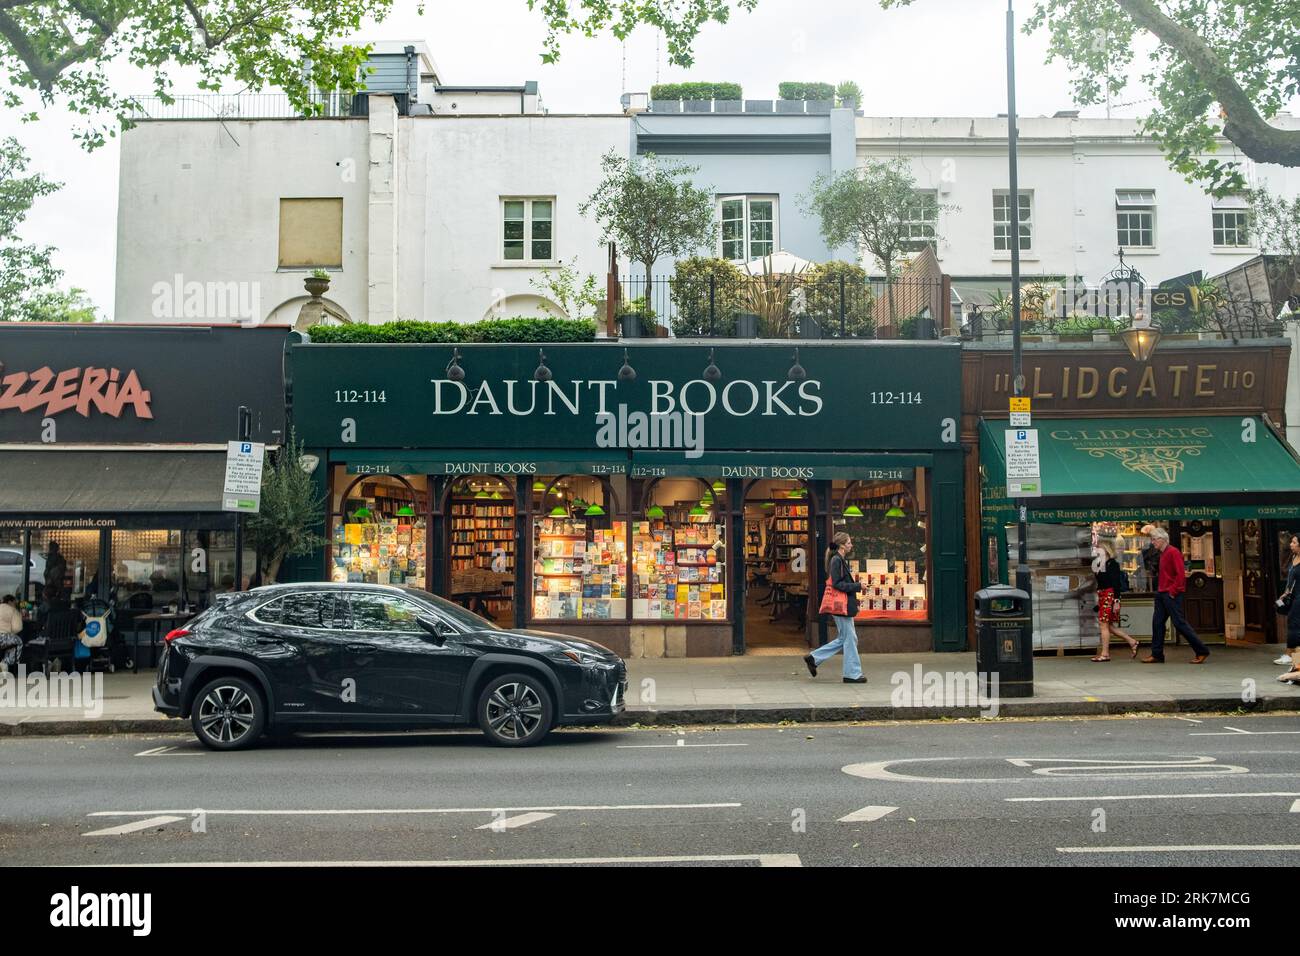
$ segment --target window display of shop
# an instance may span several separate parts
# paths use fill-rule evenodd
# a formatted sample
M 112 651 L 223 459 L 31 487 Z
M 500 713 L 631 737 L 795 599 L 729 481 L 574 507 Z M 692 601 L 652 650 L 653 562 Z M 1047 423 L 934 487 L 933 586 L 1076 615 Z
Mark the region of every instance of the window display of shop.
M 725 494 L 725 485 L 719 480 L 713 483 L 704 480 L 667 478 L 656 481 L 651 488 L 643 520 L 635 521 L 632 530 L 633 620 L 720 621 L 728 618 L 727 603 L 726 520 L 720 500 Z
M 626 619 L 628 585 L 627 522 L 610 516 L 613 504 L 607 487 L 599 480 L 577 476 L 557 476 L 534 481 L 534 503 L 539 512 L 534 518 L 532 619 L 547 621 L 620 621 Z
M 330 535 L 331 580 L 338 582 L 401 584 L 424 588 L 427 581 L 427 533 L 428 493 L 424 476 L 403 477 L 389 476 L 378 477 L 360 476 L 346 483 L 336 495 Z
M 835 482 L 832 488 L 833 499 L 839 504 L 834 529 L 848 531 L 854 542 L 849 569 L 857 575 L 862 586 L 857 621 L 929 621 L 928 594 L 927 524 L 924 469 L 916 469 L 916 475 L 900 481 L 890 480 Z

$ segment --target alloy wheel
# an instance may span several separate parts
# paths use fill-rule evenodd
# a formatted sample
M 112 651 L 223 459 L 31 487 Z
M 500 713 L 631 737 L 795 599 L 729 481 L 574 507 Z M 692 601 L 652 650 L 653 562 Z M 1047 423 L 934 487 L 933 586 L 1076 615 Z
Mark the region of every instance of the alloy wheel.
M 493 731 L 503 737 L 514 740 L 521 740 L 531 736 L 542 722 L 543 705 L 535 690 L 526 684 L 518 683 L 506 683 L 497 688 L 490 696 L 487 703 L 487 721 Z
M 251 696 L 240 687 L 222 684 L 214 687 L 203 698 L 199 711 L 199 722 L 205 733 L 215 741 L 229 744 L 240 740 L 251 728 L 255 719 L 256 705 Z

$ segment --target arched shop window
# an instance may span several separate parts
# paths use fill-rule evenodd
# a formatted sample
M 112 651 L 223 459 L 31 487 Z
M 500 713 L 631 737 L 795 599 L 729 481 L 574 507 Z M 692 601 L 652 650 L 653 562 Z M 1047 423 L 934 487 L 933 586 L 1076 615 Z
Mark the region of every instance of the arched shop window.
M 726 486 L 722 479 L 678 478 L 655 478 L 644 487 L 642 507 L 633 525 L 632 556 L 633 619 L 639 621 L 722 621 L 728 619 L 727 581 Z
M 447 555 L 447 594 L 470 609 L 494 620 L 507 621 L 512 619 L 517 567 L 515 490 L 512 478 L 476 478 L 457 481 L 450 486 Z
M 928 521 L 923 470 L 918 469 L 915 478 L 898 481 L 838 481 L 833 484 L 832 493 L 834 531 L 848 531 L 854 544 L 849 567 L 858 574 L 861 585 L 859 620 L 903 621 L 929 621 L 929 582 Z
M 534 536 L 532 580 L 532 619 L 546 621 L 601 620 L 624 620 L 627 612 L 627 523 L 621 516 L 620 497 L 608 478 L 573 475 L 535 477 L 531 494 Z
M 331 581 L 391 584 L 406 584 L 422 588 L 427 586 L 427 540 L 430 499 L 427 480 L 424 476 L 360 475 L 345 484 L 340 480 L 331 508 Z

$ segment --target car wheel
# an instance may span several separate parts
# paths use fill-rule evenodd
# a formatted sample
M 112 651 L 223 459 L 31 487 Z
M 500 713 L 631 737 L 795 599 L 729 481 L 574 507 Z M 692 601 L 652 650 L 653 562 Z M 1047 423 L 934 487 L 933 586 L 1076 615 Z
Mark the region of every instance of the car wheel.
M 492 743 L 502 746 L 517 747 L 529 746 L 540 742 L 549 732 L 554 720 L 554 705 L 551 693 L 541 679 L 527 674 L 515 673 L 495 678 L 488 683 L 480 695 L 476 711 L 479 725 Z
M 211 750 L 237 750 L 253 746 L 263 733 L 266 720 L 265 707 L 260 690 L 252 682 L 240 677 L 222 677 L 213 680 L 201 687 L 194 700 L 191 719 L 193 729 L 200 742 Z

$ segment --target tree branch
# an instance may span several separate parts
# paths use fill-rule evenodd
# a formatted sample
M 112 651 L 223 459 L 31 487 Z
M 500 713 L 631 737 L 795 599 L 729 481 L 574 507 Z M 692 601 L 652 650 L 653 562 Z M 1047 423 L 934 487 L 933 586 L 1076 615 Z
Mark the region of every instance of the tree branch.
M 1195 71 L 1226 112 L 1224 135 L 1256 162 L 1295 166 L 1300 165 L 1300 131 L 1283 130 L 1271 125 L 1264 119 L 1230 72 L 1200 35 L 1170 18 L 1151 0 L 1114 0 L 1140 26 L 1154 35 L 1163 43 L 1178 52 Z

